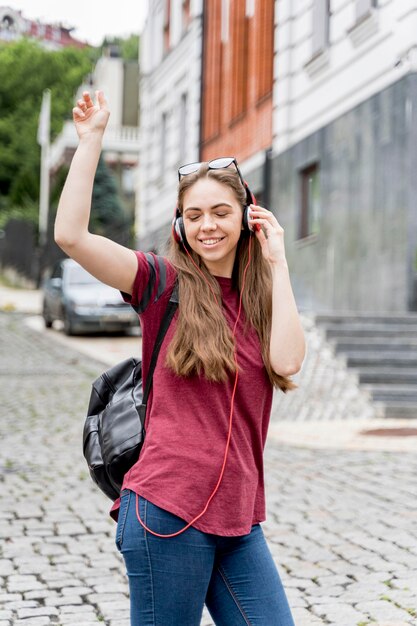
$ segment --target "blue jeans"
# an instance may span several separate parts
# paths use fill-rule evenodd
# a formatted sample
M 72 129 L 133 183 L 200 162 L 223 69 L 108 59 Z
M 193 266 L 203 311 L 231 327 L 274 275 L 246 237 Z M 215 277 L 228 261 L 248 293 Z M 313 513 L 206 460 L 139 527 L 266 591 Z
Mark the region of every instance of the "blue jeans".
M 129 582 L 130 598 L 131 626 L 199 626 L 205 602 L 216 626 L 295 626 L 288 603 L 277 569 L 259 523 L 252 526 L 251 532 L 245 536 L 227 537 L 202 532 L 191 526 L 181 534 L 170 538 L 159 538 L 146 531 L 136 517 L 136 494 L 128 489 L 122 489 L 115 543 L 124 558 Z M 139 501 L 139 511 L 141 519 L 149 528 L 161 534 L 174 533 L 186 525 L 183 519 L 157 506 L 140 496 Z

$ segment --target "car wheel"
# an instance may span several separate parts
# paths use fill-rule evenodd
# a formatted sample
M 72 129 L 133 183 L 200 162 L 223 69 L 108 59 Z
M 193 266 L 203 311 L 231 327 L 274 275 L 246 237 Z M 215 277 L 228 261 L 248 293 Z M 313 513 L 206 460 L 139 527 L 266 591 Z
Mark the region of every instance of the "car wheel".
M 71 321 L 67 312 L 65 312 L 63 322 L 64 320 L 64 331 L 67 336 L 75 335 L 74 334 L 74 330 L 73 325 Z
M 47 312 L 46 306 L 44 306 L 42 315 L 44 320 L 44 323 L 46 328 L 51 328 L 53 324 L 53 322 L 50 318 Z

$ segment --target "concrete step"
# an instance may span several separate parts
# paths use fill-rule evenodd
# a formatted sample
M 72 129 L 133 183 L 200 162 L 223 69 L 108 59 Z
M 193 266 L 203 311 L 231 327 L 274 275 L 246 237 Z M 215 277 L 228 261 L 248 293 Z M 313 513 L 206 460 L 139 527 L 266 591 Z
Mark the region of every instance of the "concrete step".
M 417 352 L 417 337 L 370 337 L 366 338 L 360 337 L 347 337 L 343 339 L 334 338 L 329 341 L 334 345 L 336 353 L 356 350 L 358 352 L 371 350 L 376 351 L 398 351 L 403 350 L 407 352 L 415 350 Z
M 396 368 L 384 366 L 370 365 L 368 366 L 363 366 L 360 368 L 352 368 L 357 371 L 359 382 L 360 384 L 365 383 L 371 384 L 378 383 L 383 383 L 387 385 L 392 383 L 399 384 L 414 384 L 417 380 L 417 368 Z
M 334 314 L 316 314 L 315 319 L 316 324 L 324 329 L 326 338 L 333 346 L 336 353 L 344 357 L 347 367 L 356 371 L 360 385 L 367 389 L 375 405 L 385 417 L 401 418 L 417 418 L 417 313 L 393 314 L 366 313 L 362 314 L 347 311 Z
M 369 326 L 349 324 L 343 325 L 332 325 L 323 326 L 327 339 L 340 338 L 363 338 L 363 340 L 374 338 L 413 338 L 417 337 L 417 324 L 413 325 L 395 325 L 381 324 Z
M 323 324 L 327 325 L 338 324 L 342 325 L 354 323 L 355 324 L 371 325 L 376 324 L 403 325 L 417 325 L 417 313 L 386 313 L 382 314 L 377 312 L 373 313 L 339 312 L 334 314 L 318 313 L 314 316 L 316 324 Z
M 384 366 L 391 366 L 394 368 L 413 367 L 417 367 L 417 351 L 414 350 L 409 352 L 399 351 L 391 351 L 369 352 L 346 351 L 344 354 L 346 358 L 346 363 L 348 367 L 352 367 L 361 368 L 361 366 L 368 366 L 374 364 Z
M 413 384 L 384 383 L 362 384 L 362 388 L 368 391 L 375 401 L 384 401 L 407 400 L 413 400 L 417 402 L 417 381 Z
M 401 401 L 397 400 L 398 401 L 392 401 L 384 402 L 384 418 L 412 418 L 410 419 L 417 418 L 417 401 L 409 401 L 405 400 Z

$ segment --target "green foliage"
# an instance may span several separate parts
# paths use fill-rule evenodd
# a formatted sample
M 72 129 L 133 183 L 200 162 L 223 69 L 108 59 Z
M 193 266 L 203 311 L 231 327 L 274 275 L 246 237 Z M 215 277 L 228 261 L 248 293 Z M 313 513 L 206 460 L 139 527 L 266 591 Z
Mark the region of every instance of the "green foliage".
M 95 233 L 110 237 L 115 240 L 123 241 L 128 225 L 128 221 L 126 217 L 117 192 L 117 185 L 114 177 L 101 155 L 99 160 L 95 176 L 92 197 L 92 202 L 90 226 Z
M 10 219 L 23 219 L 37 225 L 39 213 L 39 207 L 38 202 L 28 198 L 20 205 L 9 205 L 8 197 L 0 195 L 0 229 L 3 229 L 7 224 Z
M 6 196 L 8 205 L 20 207 L 22 211 L 33 203 L 38 202 L 39 190 L 40 148 L 37 143 L 37 131 L 43 91 L 47 88 L 51 89 L 51 136 L 52 140 L 60 131 L 65 120 L 72 110 L 74 94 L 86 75 L 91 71 L 95 55 L 90 48 L 81 49 L 67 48 L 57 51 L 48 51 L 35 41 L 24 38 L 15 42 L 0 45 L 0 195 Z
M 106 37 L 103 41 L 101 48 L 102 52 L 108 45 L 118 46 L 120 53 L 121 58 L 126 61 L 138 61 L 139 49 L 139 35 L 131 34 L 127 39 L 123 39 L 119 37 Z

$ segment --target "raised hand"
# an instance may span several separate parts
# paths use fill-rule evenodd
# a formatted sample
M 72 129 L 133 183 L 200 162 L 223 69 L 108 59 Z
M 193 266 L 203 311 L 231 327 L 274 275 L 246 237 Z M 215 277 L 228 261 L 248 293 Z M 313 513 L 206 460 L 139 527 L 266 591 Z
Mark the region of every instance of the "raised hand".
M 89 134 L 103 134 L 107 124 L 110 114 L 106 100 L 102 91 L 98 90 L 95 92 L 96 98 L 96 102 L 94 103 L 88 91 L 84 91 L 81 98 L 77 100 L 77 106 L 72 109 L 73 117 L 79 139 Z

